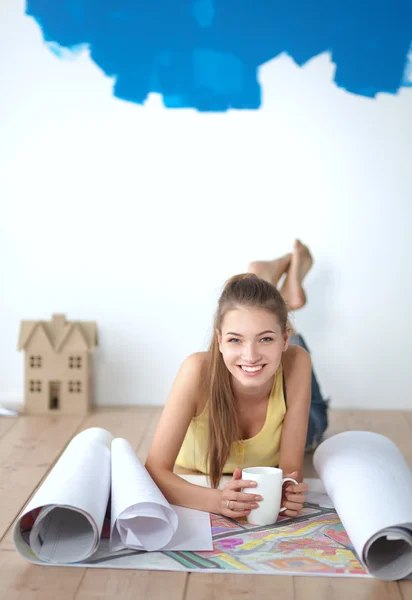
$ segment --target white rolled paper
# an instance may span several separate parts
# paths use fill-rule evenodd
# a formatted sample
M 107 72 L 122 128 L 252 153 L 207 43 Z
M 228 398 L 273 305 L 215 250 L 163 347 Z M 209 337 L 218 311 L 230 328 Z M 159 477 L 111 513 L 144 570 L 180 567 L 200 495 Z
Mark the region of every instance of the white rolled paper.
M 371 575 L 383 580 L 395 580 L 404 578 L 412 574 L 412 473 L 401 452 L 393 442 L 384 436 L 376 433 L 361 431 L 348 431 L 336 435 L 324 441 L 316 450 L 314 456 L 314 465 L 359 557 Z
M 52 564 L 72 563 L 87 559 L 96 551 L 99 542 L 110 492 L 111 444 L 113 437 L 109 432 L 101 428 L 89 428 L 73 438 L 37 492 L 23 511 L 16 523 L 13 534 L 14 542 L 17 549 L 25 558 L 35 557 L 43 562 Z M 30 519 L 30 512 L 35 520 L 28 539 L 23 535 L 25 520 Z
M 163 549 L 172 539 L 178 527 L 178 517 L 162 493 L 154 483 L 148 472 L 141 463 L 130 444 L 124 439 L 118 438 L 113 441 L 112 448 L 112 495 L 111 518 L 111 550 L 119 550 L 125 547 L 151 551 Z

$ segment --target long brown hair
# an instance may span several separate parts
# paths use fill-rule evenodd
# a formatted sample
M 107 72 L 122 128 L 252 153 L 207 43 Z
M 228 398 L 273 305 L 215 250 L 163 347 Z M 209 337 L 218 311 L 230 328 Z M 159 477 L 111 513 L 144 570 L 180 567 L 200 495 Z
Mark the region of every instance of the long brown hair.
M 288 309 L 280 293 L 275 286 L 251 273 L 246 273 L 233 276 L 226 282 L 222 293 L 219 299 L 214 321 L 212 337 L 208 352 L 208 369 L 206 382 L 209 411 L 209 435 L 207 457 L 209 465 L 209 476 L 212 487 L 217 488 L 222 474 L 223 468 L 230 454 L 232 443 L 240 439 L 240 432 L 238 424 L 234 395 L 231 383 L 230 374 L 225 364 L 219 348 L 217 331 L 221 334 L 222 322 L 227 312 L 239 307 L 258 308 L 266 309 L 276 315 L 284 334 L 287 328 Z

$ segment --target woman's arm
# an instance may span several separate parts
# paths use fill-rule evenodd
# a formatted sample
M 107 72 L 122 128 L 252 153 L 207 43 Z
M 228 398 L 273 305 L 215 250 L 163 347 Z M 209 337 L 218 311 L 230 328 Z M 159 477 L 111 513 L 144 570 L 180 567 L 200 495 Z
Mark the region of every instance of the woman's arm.
M 283 360 L 283 371 L 285 379 L 287 400 L 287 409 L 282 428 L 280 451 L 280 467 L 286 475 L 297 471 L 296 479 L 301 482 L 303 474 L 303 464 L 311 398 L 311 359 L 309 353 L 301 347 L 296 345 L 291 345 L 285 353 Z
M 304 452 L 305 448 L 311 397 L 311 359 L 309 353 L 304 349 L 298 346 L 292 345 L 287 350 L 283 362 L 287 401 L 287 410 L 282 428 L 280 455 L 280 467 L 286 477 L 291 477 L 299 482 L 298 485 L 289 482 L 285 485 L 282 504 L 287 510 L 282 514 L 292 517 L 296 517 L 302 508 L 305 500 L 305 493 L 308 488 L 307 484 L 302 483 Z
M 196 353 L 189 356 L 183 363 L 175 379 L 155 432 L 146 463 L 146 467 L 152 478 L 170 503 L 195 509 L 211 512 L 220 512 L 220 491 L 199 486 L 190 483 L 173 473 L 174 464 L 184 439 L 191 420 L 196 415 L 196 401 L 202 389 L 204 378 L 205 353 Z

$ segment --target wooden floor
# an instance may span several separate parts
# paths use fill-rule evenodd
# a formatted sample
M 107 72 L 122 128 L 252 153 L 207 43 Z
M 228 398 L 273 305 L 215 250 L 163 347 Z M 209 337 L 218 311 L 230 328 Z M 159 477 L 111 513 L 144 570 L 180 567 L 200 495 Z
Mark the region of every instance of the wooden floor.
M 412 600 L 412 581 L 390 582 L 341 578 L 276 576 L 268 575 L 232 575 L 77 568 L 39 567 L 25 561 L 15 552 L 10 532 L 15 518 L 44 478 L 73 435 L 86 428 L 96 426 L 107 428 L 116 436 L 126 437 L 133 445 L 140 459 L 145 460 L 161 409 L 150 407 L 134 408 L 99 409 L 87 417 L 0 417 L 0 600 L 11 600 L 99 600 L 116 598 L 117 600 L 142 598 L 176 600 L 204 600 L 240 597 L 244 600 L 251 598 L 289 600 L 347 600 Z M 346 430 L 360 429 L 378 432 L 387 436 L 397 443 L 412 468 L 412 412 L 388 411 L 336 411 L 332 412 L 328 436 Z M 309 456 L 304 476 L 314 476 Z M 367 510 L 367 487 L 365 487 L 365 509 Z

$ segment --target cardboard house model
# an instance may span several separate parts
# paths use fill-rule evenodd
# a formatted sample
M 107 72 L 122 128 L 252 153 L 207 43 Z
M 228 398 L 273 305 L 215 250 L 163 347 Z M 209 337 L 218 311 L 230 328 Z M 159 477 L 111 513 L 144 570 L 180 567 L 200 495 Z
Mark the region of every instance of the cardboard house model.
M 97 344 L 97 326 L 95 322 L 68 322 L 63 314 L 53 314 L 51 322 L 43 321 L 21 321 L 18 349 L 25 351 L 25 403 L 24 412 L 30 414 L 63 414 L 80 415 L 87 414 L 91 408 L 93 388 L 92 366 L 93 352 Z

